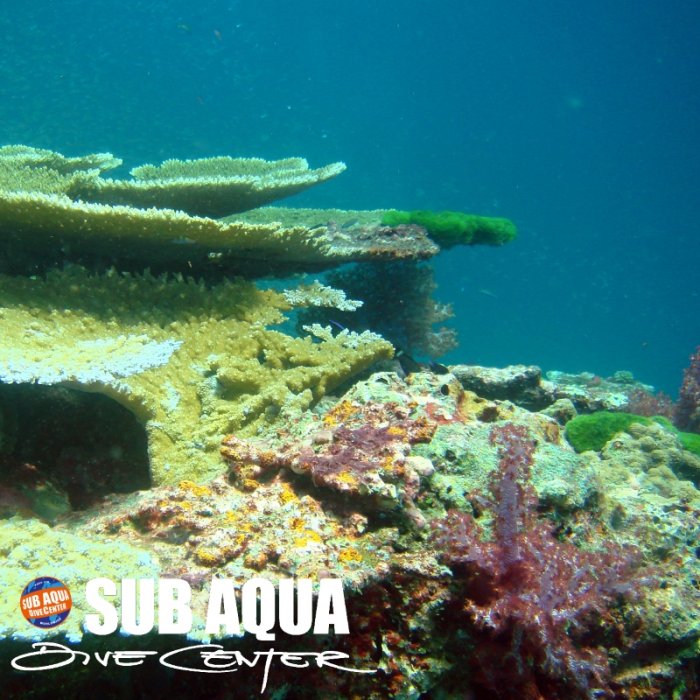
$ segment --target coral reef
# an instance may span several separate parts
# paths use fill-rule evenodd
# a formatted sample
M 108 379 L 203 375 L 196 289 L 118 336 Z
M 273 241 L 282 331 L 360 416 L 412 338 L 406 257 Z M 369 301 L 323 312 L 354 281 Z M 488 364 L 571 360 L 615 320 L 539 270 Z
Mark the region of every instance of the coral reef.
M 216 157 L 193 160 L 167 160 L 161 166 L 144 165 L 131 169 L 132 180 L 114 180 L 85 175 L 73 182 L 67 194 L 72 198 L 113 205 L 124 205 L 142 208 L 155 207 L 173 209 L 198 217 L 219 218 L 258 207 L 292 195 L 336 176 L 345 170 L 345 163 L 335 163 L 316 170 L 310 170 L 307 161 L 301 158 L 267 161 L 257 158 Z
M 209 481 L 187 479 L 126 495 L 113 495 L 87 509 L 61 517 L 52 530 L 23 514 L 25 532 L 45 534 L 6 541 L 24 562 L 23 579 L 45 572 L 47 552 L 61 541 L 61 578 L 79 590 L 86 575 L 95 576 L 91 565 L 85 568 L 84 553 L 115 578 L 121 574 L 120 560 L 131 575 L 185 578 L 192 585 L 195 619 L 191 640 L 205 639 L 201 617 L 211 576 L 244 581 L 252 577 L 340 577 L 345 584 L 351 632 L 346 637 L 278 639 L 276 649 L 343 649 L 358 667 L 379 668 L 375 675 L 274 671 L 269 691 L 306 698 L 455 696 L 492 697 L 491 683 L 506 697 L 584 697 L 586 688 L 609 686 L 621 697 L 670 697 L 693 683 L 692 657 L 700 636 L 697 615 L 700 562 L 696 555 L 700 496 L 692 484 L 674 473 L 692 465 L 672 434 L 662 426 L 634 424 L 599 453 L 574 454 L 553 418 L 465 391 L 453 375 L 418 372 L 405 378 L 383 371 L 353 384 L 339 399 L 325 395 L 313 409 L 257 423 L 255 436 L 238 433 L 231 446 L 237 456 L 227 475 L 222 459 L 218 475 Z M 149 680 L 176 699 L 195 692 L 188 676 L 161 675 L 157 665 L 131 672 L 120 692 L 141 692 Z M 11 595 L 2 601 L 2 638 L 47 639 L 61 633 L 30 628 Z M 660 583 L 630 597 L 637 587 L 621 585 L 627 573 L 620 547 L 652 566 Z M 235 693 L 258 694 L 260 675 L 252 670 L 236 676 Z M 182 646 L 186 640 L 149 637 L 149 647 L 165 650 Z M 15 589 L 18 566 L 0 570 L 0 587 Z M 226 648 L 259 651 L 254 639 L 225 639 Z M 234 688 L 225 680 L 195 679 L 216 694 Z M 80 648 L 114 648 L 114 641 L 85 636 Z M 332 480 L 315 484 L 311 468 L 319 467 L 321 480 L 330 464 Z M 443 525 L 435 534 L 415 520 L 419 516 Z M 139 639 L 120 637 L 119 649 L 138 649 Z M 49 674 L 30 678 L 34 690 L 49 682 Z M 65 677 L 79 696 L 85 680 Z M 368 474 L 367 489 L 352 486 L 353 479 Z M 417 480 L 399 469 L 401 460 L 421 477 Z M 16 693 L 28 677 L 16 675 L 11 678 Z M 310 470 L 292 470 L 308 457 Z M 75 640 L 82 630 L 69 628 Z M 374 486 L 384 495 L 371 497 Z
M 177 210 L 196 216 L 217 218 L 254 208 L 296 193 L 336 176 L 345 170 L 345 163 L 336 163 L 311 171 L 306 160 L 299 158 L 271 161 L 259 159 L 221 157 L 182 161 L 169 159 L 160 166 L 142 165 L 131 170 L 132 180 L 103 179 L 102 173 L 122 165 L 122 161 L 109 154 L 92 154 L 80 157 L 68 158 L 59 153 L 20 145 L 0 147 L 0 185 L 2 190 L 10 192 L 24 191 L 46 194 L 63 194 L 72 200 L 147 208 L 154 207 Z
M 536 366 L 515 365 L 502 368 L 483 367 L 475 365 L 454 365 L 449 369 L 460 381 L 464 388 L 485 398 L 505 400 L 514 400 L 520 403 L 524 403 L 528 394 L 532 396 L 531 402 L 537 402 L 536 393 L 539 391 L 542 377 L 540 368 Z
M 462 609 L 476 630 L 475 649 L 471 662 L 478 685 L 502 696 L 506 686 L 508 697 L 527 696 L 553 698 L 596 697 L 609 690 L 610 676 L 607 657 L 595 645 L 584 641 L 594 628 L 598 617 L 604 614 L 631 579 L 632 558 L 615 547 L 600 553 L 587 552 L 553 537 L 551 525 L 536 519 L 537 495 L 527 482 L 533 461 L 535 446 L 523 425 L 507 424 L 493 426 L 490 439 L 498 447 L 499 469 L 492 482 L 490 507 L 494 513 L 493 540 L 484 540 L 469 513 L 450 511 L 445 518 L 433 524 L 442 558 L 464 582 L 465 601 Z
M 76 608 L 63 627 L 46 631 L 27 625 L 12 594 L 0 598 L 0 665 L 32 641 L 56 638 L 103 654 L 116 640 L 83 633 L 84 583 L 93 577 L 184 578 L 193 588 L 194 627 L 188 637 L 119 637 L 118 649 L 171 649 L 209 638 L 203 622 L 210 580 L 341 579 L 348 602 L 350 634 L 277 639 L 284 651 L 344 649 L 355 664 L 378 670 L 371 675 L 279 668 L 270 681 L 270 696 L 293 698 L 543 697 L 677 697 L 697 691 L 700 511 L 700 435 L 678 432 L 668 421 L 618 413 L 651 402 L 651 390 L 623 372 L 606 379 L 590 374 L 541 373 L 537 367 L 488 368 L 391 363 L 395 344 L 405 352 L 436 357 L 455 345 L 454 332 L 433 326 L 449 318 L 450 308 L 434 301 L 432 272 L 422 261 L 455 244 L 504 244 L 516 235 L 511 221 L 453 213 L 250 208 L 291 194 L 341 173 L 342 163 L 311 171 L 306 161 L 215 158 L 136 167 L 128 180 L 103 176 L 122 162 L 108 153 L 69 158 L 45 149 L 0 147 L 0 554 L 0 590 L 19 592 L 32 577 L 52 573 L 71 587 Z M 257 696 L 260 668 L 228 678 L 173 673 L 156 665 L 134 666 L 118 677 L 96 663 L 89 673 L 22 674 L 11 670 L 3 691 L 9 697 L 109 695 L 142 697 Z M 328 269 L 351 261 L 364 265 L 286 289 L 278 279 L 259 285 L 240 279 Z M 699 350 L 685 376 L 679 424 L 696 430 Z M 227 647 L 257 653 L 260 646 L 249 636 L 223 639 Z M 297 322 L 297 338 L 283 331 Z
M 433 474 L 433 466 L 427 458 L 409 455 L 413 444 L 431 441 L 437 425 L 425 418 L 409 419 L 410 410 L 393 403 L 377 404 L 342 401 L 324 416 L 324 428 L 312 436 L 312 441 L 286 445 L 284 449 L 278 452 L 260 447 L 229 434 L 222 443 L 221 453 L 228 463 L 238 481 L 249 481 L 267 470 L 286 468 L 297 474 L 309 475 L 315 486 L 329 488 L 351 499 L 367 499 L 373 507 L 382 510 L 402 510 L 420 527 L 426 523 L 414 503 L 420 489 L 421 478 Z M 251 474 L 249 465 L 260 468 Z
M 500 368 L 460 364 L 451 366 L 450 370 L 459 378 L 465 388 L 476 392 L 485 397 L 511 401 L 528 410 L 546 411 L 558 402 L 564 402 L 576 412 L 589 413 L 600 411 L 625 411 L 649 416 L 660 415 L 668 417 L 671 410 L 671 401 L 661 392 L 655 392 L 653 387 L 635 380 L 631 373 L 622 371 L 606 378 L 587 372 L 573 374 L 557 371 L 550 371 L 543 377 L 539 366 L 516 365 Z M 632 410 L 636 405 L 641 411 Z
M 600 451 L 606 443 L 618 433 L 627 430 L 631 424 L 636 423 L 647 424 L 651 422 L 649 418 L 622 412 L 599 411 L 591 414 L 578 416 L 567 423 L 566 428 L 566 436 L 571 445 L 580 453 L 589 450 Z
M 670 396 L 661 391 L 653 393 L 641 388 L 637 388 L 628 393 L 628 402 L 625 408 L 625 412 L 649 417 L 662 416 L 671 420 L 675 411 L 675 406 L 673 401 Z
M 57 153 L 20 146 L 0 147 L 0 271 L 29 275 L 63 262 L 102 266 L 105 259 L 123 270 L 173 271 L 219 277 L 231 273 L 256 276 L 322 269 L 357 260 L 426 259 L 440 250 L 419 226 L 381 226 L 381 212 L 366 212 L 360 225 L 354 212 L 344 214 L 346 226 L 336 224 L 336 210 L 330 210 L 318 225 L 318 212 L 310 212 L 311 223 L 293 210 L 277 208 L 264 222 L 235 217 L 225 220 L 209 218 L 247 209 L 309 187 L 342 171 L 341 163 L 316 171 L 309 170 L 302 158 L 275 162 L 222 158 L 183 162 L 171 161 L 158 168 L 147 166 L 137 167 L 135 180 L 104 180 L 99 174 L 122 163 L 108 153 L 69 159 Z
M 634 424 L 648 425 L 657 424 L 670 433 L 682 448 L 700 457 L 700 441 L 696 434 L 683 432 L 676 429 L 670 421 L 662 416 L 653 418 L 621 412 L 598 411 L 594 413 L 574 417 L 566 423 L 566 436 L 572 446 L 579 452 L 590 450 L 599 451 L 618 434 L 629 430 Z
M 74 642 L 82 637 L 82 616 L 77 612 L 87 608 L 84 596 L 84 584 L 97 574 L 118 580 L 129 576 L 157 577 L 160 569 L 156 559 L 145 549 L 127 541 L 103 540 L 96 541 L 83 535 L 54 529 L 36 520 L 15 517 L 0 521 L 0 554 L 3 564 L 0 574 L 2 591 L 20 591 L 34 577 L 44 575 L 48 571 L 71 588 L 76 613 L 69 616 L 59 632 Z M 11 636 L 16 640 L 31 640 L 37 638 L 37 628 L 27 624 L 17 603 L 16 596 L 4 596 L 0 611 L 0 638 Z M 90 567 L 85 566 L 86 561 L 90 561 Z

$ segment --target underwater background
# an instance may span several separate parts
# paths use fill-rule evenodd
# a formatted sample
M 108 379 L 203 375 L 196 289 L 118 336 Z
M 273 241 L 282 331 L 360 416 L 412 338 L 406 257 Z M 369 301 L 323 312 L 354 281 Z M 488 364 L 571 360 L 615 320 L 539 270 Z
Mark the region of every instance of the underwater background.
M 0 5 L 0 144 L 21 143 L 74 155 L 109 150 L 125 160 L 122 176 L 137 163 L 223 154 L 269 158 L 305 156 L 313 167 L 343 159 L 349 170 L 334 182 L 287 201 L 285 205 L 352 208 L 453 209 L 514 219 L 520 230 L 519 240 L 503 248 L 457 247 L 435 260 L 439 301 L 453 302 L 461 345 L 442 361 L 483 364 L 536 363 L 544 368 L 609 374 L 621 368 L 673 395 L 698 340 L 700 308 L 700 189 L 698 3 L 679 0 L 556 2 L 437 0 L 343 2 L 250 0 L 99 2 L 38 0 Z

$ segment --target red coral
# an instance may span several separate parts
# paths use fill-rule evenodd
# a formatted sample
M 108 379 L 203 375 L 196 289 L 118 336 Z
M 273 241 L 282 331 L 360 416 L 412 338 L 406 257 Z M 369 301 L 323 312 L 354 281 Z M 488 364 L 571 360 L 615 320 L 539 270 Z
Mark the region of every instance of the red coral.
M 686 431 L 700 433 L 700 345 L 690 359 L 690 366 L 685 370 L 674 418 L 675 425 L 680 429 Z
M 588 552 L 556 539 L 545 521 L 539 521 L 536 514 L 537 494 L 527 481 L 535 446 L 524 427 L 507 424 L 493 428 L 490 441 L 498 447 L 500 462 L 492 483 L 493 509 L 495 517 L 494 537 L 485 541 L 473 518 L 469 514 L 452 511 L 441 521 L 433 523 L 442 559 L 461 577 L 464 610 L 471 621 L 477 644 L 471 656 L 476 684 L 503 697 L 532 696 L 552 698 L 577 698 L 600 697 L 609 692 L 609 671 L 607 654 L 592 644 L 599 640 L 602 615 L 620 594 L 629 592 L 633 560 L 614 546 L 601 553 Z

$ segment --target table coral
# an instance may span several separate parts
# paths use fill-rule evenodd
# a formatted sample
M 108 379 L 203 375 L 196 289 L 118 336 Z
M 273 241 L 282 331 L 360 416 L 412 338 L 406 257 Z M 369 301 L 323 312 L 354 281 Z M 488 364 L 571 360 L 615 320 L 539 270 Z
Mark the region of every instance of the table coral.
M 337 162 L 313 171 L 304 158 L 290 158 L 274 161 L 252 158 L 215 157 L 192 160 L 169 159 L 159 166 L 143 165 L 131 170 L 132 180 L 103 179 L 88 175 L 73 181 L 68 194 L 75 198 L 109 204 L 121 204 L 143 208 L 154 207 L 174 209 L 196 216 L 218 218 L 258 207 L 302 191 L 336 176 L 345 170 L 345 163 Z
M 0 349 L 0 380 L 6 383 L 56 384 L 107 395 L 129 409 L 146 428 L 153 483 L 174 483 L 185 477 L 201 478 L 219 471 L 218 446 L 222 437 L 233 430 L 254 429 L 256 425 L 301 412 L 339 384 L 393 352 L 391 345 L 373 333 L 333 335 L 329 330 L 323 340 L 310 336 L 294 338 L 267 327 L 284 320 L 284 311 L 291 309 L 291 302 L 278 292 L 260 290 L 246 282 L 224 282 L 211 288 L 188 278 L 110 273 L 95 276 L 75 267 L 52 272 L 42 279 L 0 276 L 0 331 L 4 339 Z M 298 303 L 325 303 L 317 294 L 301 298 Z M 329 304 L 340 299 L 331 295 Z
M 0 149 L 0 263 L 13 274 L 31 274 L 66 260 L 88 265 L 109 258 L 122 269 L 192 272 L 215 274 L 268 275 L 327 268 L 356 260 L 425 259 L 440 251 L 419 226 L 381 226 L 381 212 L 360 212 L 361 224 L 353 212 L 344 212 L 342 225 L 337 224 L 338 211 L 288 210 L 277 208 L 273 217 L 213 219 L 243 211 L 294 193 L 337 175 L 345 168 L 341 162 L 311 171 L 303 158 L 269 162 L 258 159 L 213 158 L 194 161 L 168 161 L 160 167 L 143 166 L 134 170 L 135 180 L 102 179 L 101 173 L 122 163 L 110 154 L 95 154 L 74 158 L 24 146 L 7 146 Z

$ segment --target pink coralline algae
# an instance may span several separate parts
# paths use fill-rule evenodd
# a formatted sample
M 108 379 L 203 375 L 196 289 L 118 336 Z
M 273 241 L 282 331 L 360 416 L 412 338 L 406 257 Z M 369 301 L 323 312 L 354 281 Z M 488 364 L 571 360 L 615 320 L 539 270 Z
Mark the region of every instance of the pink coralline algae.
M 606 617 L 614 602 L 633 591 L 630 581 L 634 563 L 616 547 L 608 547 L 605 552 L 584 551 L 553 536 L 551 523 L 537 518 L 537 494 L 527 482 L 535 448 L 525 427 L 506 424 L 492 428 L 491 441 L 497 448 L 500 462 L 492 481 L 490 508 L 494 516 L 493 538 L 486 540 L 471 515 L 451 510 L 444 519 L 432 523 L 442 561 L 451 567 L 460 586 L 460 609 L 469 619 L 475 645 L 469 656 L 475 683 L 488 693 L 499 693 L 497 697 L 586 698 L 609 696 L 610 674 L 607 655 L 597 644 L 611 646 L 612 625 Z
M 690 359 L 690 365 L 686 368 L 677 403 L 674 422 L 679 429 L 690 432 L 700 433 L 700 345 Z
M 293 443 L 278 451 L 261 447 L 232 435 L 226 437 L 222 444 L 221 453 L 228 463 L 235 479 L 252 465 L 256 467 L 255 473 L 247 472 L 248 480 L 257 478 L 269 470 L 287 469 L 297 474 L 308 475 L 316 486 L 328 488 L 350 497 L 359 497 L 376 508 L 384 510 L 403 510 L 419 527 L 427 524 L 413 502 L 419 491 L 422 478 L 433 472 L 432 464 L 425 458 L 410 455 L 412 444 L 431 441 L 436 425 L 425 418 L 409 418 L 409 410 L 395 404 L 355 404 L 344 400 L 324 417 L 322 427 L 306 441 Z

